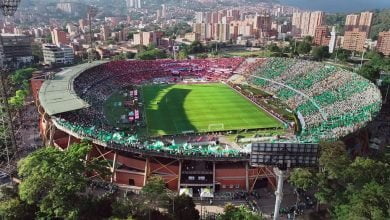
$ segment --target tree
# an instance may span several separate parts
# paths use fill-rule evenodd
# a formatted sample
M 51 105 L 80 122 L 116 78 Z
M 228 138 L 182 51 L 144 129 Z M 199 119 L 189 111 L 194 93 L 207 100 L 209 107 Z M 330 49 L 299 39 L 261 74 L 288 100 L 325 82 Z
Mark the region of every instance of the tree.
M 274 43 L 273 43 L 269 45 L 268 45 L 267 49 L 272 52 L 280 52 L 281 51 L 279 47 Z
M 337 48 L 331 56 L 332 59 L 336 59 L 336 58 L 341 61 L 344 62 L 346 62 L 349 58 L 351 55 L 351 51 L 346 50 L 341 48 Z
M 375 82 L 375 80 L 379 78 L 379 75 L 381 71 L 390 71 L 390 59 L 385 57 L 381 54 L 378 53 L 374 51 L 369 51 L 366 55 L 366 57 L 370 59 L 368 62 L 364 63 L 364 65 L 359 69 L 358 73 L 362 76 L 374 82 Z
M 27 90 L 17 90 L 15 94 L 15 96 L 9 98 L 9 102 L 10 106 L 16 109 L 19 109 L 23 107 L 24 103 L 25 100 L 28 94 Z
M 112 216 L 113 212 L 113 208 L 112 204 L 113 199 L 109 196 L 96 197 L 91 195 L 89 195 L 84 198 L 82 203 L 80 207 L 80 213 L 78 217 L 80 219 L 107 219 Z
M 167 193 L 167 189 L 166 189 L 164 180 L 161 177 L 157 176 L 153 176 L 148 179 L 148 180 L 144 187 L 143 187 L 141 191 L 141 195 L 145 202 L 146 203 L 148 204 L 151 209 L 155 209 L 162 206 L 166 205 L 167 202 L 169 198 Z
M 35 217 L 34 212 L 32 212 L 29 208 L 30 206 L 22 201 L 18 198 L 13 198 L 1 202 L 0 205 L 0 216 L 4 218 L 5 219 L 32 219 Z
M 379 33 L 380 32 L 384 31 L 388 31 L 390 28 L 390 11 L 389 9 L 385 9 L 383 10 L 379 10 L 375 11 L 373 18 L 372 27 L 370 33 L 370 38 L 374 40 L 377 40 Z
M 108 39 L 105 43 L 108 45 L 112 45 L 116 43 L 116 39 Z
M 168 36 L 183 35 L 187 33 L 192 32 L 192 27 L 186 23 L 182 22 L 178 23 L 169 27 L 165 32 L 165 35 Z
M 316 179 L 315 174 L 310 171 L 310 170 L 302 168 L 295 168 L 291 173 L 289 178 L 289 182 L 290 182 L 296 187 L 305 191 L 311 188 L 315 185 L 316 181 L 315 182 Z
M 311 44 L 313 41 L 313 37 L 311 36 L 305 36 L 303 40 L 303 42 Z
M 135 212 L 131 205 L 131 202 L 134 201 L 127 198 L 123 198 L 125 199 L 118 199 L 114 202 L 112 204 L 112 217 L 123 219 L 125 219 L 128 217 L 133 216 L 131 215 Z
M 220 220 L 234 220 L 238 219 L 249 220 L 259 220 L 263 219 L 262 216 L 258 215 L 253 212 L 249 210 L 244 206 L 241 206 L 237 207 L 231 204 L 227 204 L 224 209 L 224 213 L 218 216 L 217 219 Z
M 32 73 L 37 70 L 34 68 L 24 68 L 26 69 L 21 69 L 17 70 L 12 74 L 10 78 L 11 78 L 11 82 L 15 85 L 22 85 L 24 81 L 24 80 L 28 80 L 32 77 Z
M 338 178 L 342 176 L 343 175 L 343 171 L 348 165 L 351 161 L 348 156 L 346 152 L 346 147 L 344 143 L 340 141 L 336 142 L 324 142 L 320 143 L 321 155 L 319 159 L 319 163 L 321 167 L 323 167 L 326 171 L 329 177 L 334 178 Z
M 37 63 L 44 60 L 42 46 L 41 44 L 33 43 L 31 46 L 32 50 L 32 54 L 34 57 L 36 63 Z
M 129 59 L 134 59 L 134 58 L 136 54 L 131 52 L 127 52 L 126 54 L 126 58 Z
M 181 195 L 173 198 L 169 203 L 169 213 L 172 213 L 173 218 L 176 219 L 194 220 L 198 220 L 200 218 L 199 213 L 199 212 L 195 207 L 195 205 L 191 197 L 185 195 Z
M 329 47 L 327 46 L 320 46 L 318 47 L 314 47 L 312 51 L 312 55 L 314 59 L 318 61 L 322 61 L 325 58 L 329 58 L 330 56 L 329 52 L 327 51 L 329 51 Z
M 201 54 L 198 54 L 196 57 L 200 59 L 203 59 L 208 58 L 208 55 L 205 53 Z
M 322 203 L 327 204 L 334 219 L 390 219 L 390 202 L 388 198 L 390 198 L 390 191 L 389 187 L 390 182 L 389 155 L 386 155 L 385 158 L 375 159 L 358 157 L 352 160 L 347 153 L 345 145 L 341 142 L 330 143 L 330 142 L 320 143 L 321 151 L 319 162 L 321 167 L 320 171 L 314 175 L 314 172 L 309 173 L 301 169 L 301 173 L 294 173 L 300 170 L 295 170 L 289 180 L 296 186 L 303 186 L 316 185 L 315 197 Z
M 62 152 L 57 149 L 49 147 L 38 150 L 21 160 L 18 164 L 18 173 L 22 181 L 19 187 L 19 193 L 20 199 L 28 204 L 36 204 L 39 208 L 40 215 L 50 218 L 62 217 L 65 218 L 77 218 L 80 214 L 80 208 L 83 203 L 83 194 L 85 191 L 88 183 L 88 179 L 85 173 L 100 172 L 104 178 L 106 169 L 98 160 L 86 161 L 86 154 L 91 150 L 91 145 L 85 142 L 70 146 L 66 151 Z
M 205 49 L 203 45 L 200 41 L 194 41 L 194 43 L 193 41 L 189 47 L 189 51 L 187 51 L 191 54 L 196 53 L 201 53 L 205 52 Z
M 311 50 L 311 43 L 304 41 L 303 42 L 299 42 L 297 48 L 297 52 L 300 54 L 308 54 Z
M 126 54 L 124 53 L 119 53 L 121 54 L 116 55 L 113 57 L 112 58 L 113 62 L 114 61 L 126 60 L 127 58 Z
M 135 57 L 136 59 L 145 60 L 149 60 L 162 59 L 167 57 L 167 55 L 161 50 L 155 48 L 155 49 L 148 50 L 141 52 L 137 53 Z
M 20 200 L 16 187 L 4 185 L 0 187 L 0 217 L 6 219 L 34 219 L 36 210 L 37 210 L 37 207 L 33 205 L 29 205 L 26 203 Z
M 181 60 L 188 59 L 188 51 L 185 47 L 184 49 L 181 49 L 178 54 L 177 57 L 177 58 Z
M 129 40 L 134 38 L 134 34 L 138 32 L 129 32 L 127 37 Z
M 340 219 L 389 219 L 390 216 L 389 211 L 390 207 L 389 205 L 390 191 L 388 186 L 382 185 L 374 181 L 370 181 L 369 183 L 365 184 L 361 190 L 348 196 L 349 201 L 345 204 L 342 204 L 336 207 L 335 211 L 335 215 Z
M 369 64 L 364 64 L 358 71 L 357 70 L 358 74 L 369 80 L 374 82 L 375 80 L 379 78 L 380 70 L 377 68 Z

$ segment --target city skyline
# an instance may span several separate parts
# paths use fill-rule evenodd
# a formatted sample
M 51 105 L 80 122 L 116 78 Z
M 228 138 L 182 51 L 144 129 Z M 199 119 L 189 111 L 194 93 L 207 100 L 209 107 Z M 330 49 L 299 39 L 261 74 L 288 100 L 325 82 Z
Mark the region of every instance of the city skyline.
M 285 4 L 301 8 L 301 9 L 314 10 L 322 10 L 326 12 L 343 12 L 347 13 L 352 12 L 356 12 L 369 10 L 378 9 L 390 8 L 390 1 L 386 0 L 375 0 L 371 1 L 361 0 L 316 0 L 278 0 L 281 4 Z

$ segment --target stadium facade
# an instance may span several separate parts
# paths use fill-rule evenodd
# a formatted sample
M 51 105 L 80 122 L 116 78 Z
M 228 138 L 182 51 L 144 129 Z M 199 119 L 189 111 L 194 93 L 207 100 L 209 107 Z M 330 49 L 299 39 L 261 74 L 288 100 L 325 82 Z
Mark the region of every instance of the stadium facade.
M 244 145 L 232 147 L 222 143 L 218 140 L 201 139 L 201 136 L 211 135 L 220 137 L 231 131 L 194 131 L 190 134 L 186 133 L 157 137 L 141 137 L 134 128 L 145 126 L 141 122 L 133 124 L 131 131 L 124 133 L 104 124 L 104 115 L 101 107 L 112 93 L 122 88 L 132 88 L 147 83 L 160 83 L 223 82 L 238 90 L 243 86 L 249 86 L 266 92 L 287 105 L 297 118 L 296 123 L 285 123 L 287 130 L 293 130 L 293 135 L 253 138 L 251 141 L 284 142 L 291 143 L 310 143 L 341 138 L 362 128 L 377 114 L 381 106 L 381 96 L 379 90 L 370 82 L 355 74 L 336 67 L 314 62 L 280 58 L 260 59 L 225 58 L 210 60 L 172 61 L 173 60 L 97 62 L 74 66 L 54 75 L 46 76 L 47 79 L 35 79 L 31 81 L 32 89 L 41 118 L 40 125 L 41 134 L 47 145 L 66 150 L 71 144 L 87 139 L 93 142 L 93 148 L 87 158 L 105 160 L 111 172 L 111 177 L 107 180 L 122 186 L 136 189 L 142 187 L 151 175 L 159 175 L 165 180 L 168 187 L 173 190 L 190 187 L 195 193 L 202 188 L 211 188 L 216 192 L 222 190 L 238 190 L 249 191 L 261 187 L 275 187 L 275 179 L 271 167 L 251 167 L 249 161 L 250 152 Z M 199 141 L 175 143 L 167 140 L 175 140 L 192 135 L 199 137 Z M 283 122 L 283 117 L 264 106 L 260 106 L 266 111 Z M 141 114 L 140 121 L 143 113 L 141 104 L 136 104 Z

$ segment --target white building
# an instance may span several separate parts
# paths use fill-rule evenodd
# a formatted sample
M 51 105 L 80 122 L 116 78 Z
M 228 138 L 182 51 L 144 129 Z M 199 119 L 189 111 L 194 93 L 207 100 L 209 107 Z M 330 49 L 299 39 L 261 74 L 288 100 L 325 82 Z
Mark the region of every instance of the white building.
M 335 51 L 337 40 L 336 32 L 335 27 L 334 25 L 332 28 L 330 41 L 329 44 L 329 53 L 331 54 Z
M 141 0 L 126 0 L 126 4 L 127 8 L 142 8 L 142 4 Z
M 42 47 L 44 59 L 44 63 L 46 64 L 55 65 L 73 64 L 74 62 L 74 53 L 72 48 L 68 46 L 64 45 L 62 45 L 59 47 L 55 45 L 51 44 L 43 44 Z

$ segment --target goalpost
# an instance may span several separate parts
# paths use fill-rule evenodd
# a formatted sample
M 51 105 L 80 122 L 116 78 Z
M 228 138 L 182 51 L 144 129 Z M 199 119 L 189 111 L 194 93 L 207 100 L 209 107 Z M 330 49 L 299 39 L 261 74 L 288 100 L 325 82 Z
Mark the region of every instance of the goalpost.
M 218 123 L 214 124 L 209 124 L 208 127 L 208 131 L 217 131 L 224 130 L 224 124 L 222 123 Z

